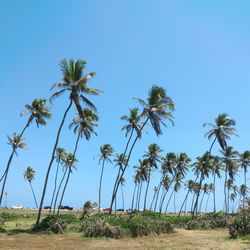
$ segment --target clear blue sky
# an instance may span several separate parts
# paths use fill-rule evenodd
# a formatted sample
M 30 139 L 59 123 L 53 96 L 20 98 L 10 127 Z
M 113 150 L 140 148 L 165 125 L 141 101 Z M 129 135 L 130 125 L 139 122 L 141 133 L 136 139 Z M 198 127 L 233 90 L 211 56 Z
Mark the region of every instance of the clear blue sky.
M 0 44 L 1 56 L 0 67 L 1 73 L 0 96 L 1 109 L 0 138 L 0 168 L 2 172 L 5 167 L 11 150 L 6 143 L 6 135 L 22 130 L 27 118 L 18 116 L 20 111 L 35 98 L 48 98 L 51 94 L 49 90 L 52 84 L 62 79 L 58 64 L 62 58 L 85 59 L 88 63 L 86 71 L 97 71 L 96 77 L 89 84 L 105 91 L 101 96 L 91 99 L 97 105 L 100 117 L 97 137 L 93 136 L 89 142 L 82 139 L 77 157 L 79 160 L 78 169 L 71 178 L 64 204 L 80 206 L 87 200 L 96 201 L 100 168 L 98 161 L 99 146 L 110 142 L 119 154 L 123 150 L 126 140 L 120 130 L 123 124 L 120 120 L 121 116 L 128 113 L 128 109 L 139 105 L 132 100 L 133 95 L 144 99 L 151 85 L 158 84 L 165 87 L 176 103 L 175 126 L 164 129 L 164 135 L 157 138 L 150 129 L 136 148 L 131 163 L 130 170 L 146 150 L 149 143 L 156 142 L 167 152 L 186 152 L 193 160 L 209 148 L 210 142 L 204 138 L 203 122 L 213 121 L 219 113 L 226 112 L 231 117 L 237 120 L 237 129 L 240 137 L 231 139 L 230 144 L 240 151 L 250 149 L 249 116 L 250 106 L 249 102 L 250 86 L 250 1 L 206 1 L 126 0 L 86 0 L 22 1 L 6 0 L 0 2 Z M 68 102 L 66 95 L 54 102 L 52 110 L 53 118 L 45 128 L 37 129 L 33 123 L 25 137 L 29 148 L 20 152 L 12 164 L 7 185 L 8 205 L 19 204 L 34 206 L 29 186 L 23 179 L 23 171 L 29 164 L 36 170 L 35 191 L 40 195 L 54 140 L 61 116 Z M 103 207 L 109 206 L 111 189 L 117 169 L 108 164 L 104 172 Z M 75 136 L 65 126 L 60 145 L 72 152 Z M 129 170 L 126 176 L 127 182 L 125 190 L 126 207 L 129 207 L 133 188 L 131 178 L 133 171 Z M 158 180 L 160 175 L 155 174 L 151 189 Z M 50 195 L 47 195 L 45 205 L 50 199 Z M 74 111 L 67 121 L 69 125 Z M 181 193 L 178 199 L 182 200 Z M 49 190 L 52 186 L 50 181 Z

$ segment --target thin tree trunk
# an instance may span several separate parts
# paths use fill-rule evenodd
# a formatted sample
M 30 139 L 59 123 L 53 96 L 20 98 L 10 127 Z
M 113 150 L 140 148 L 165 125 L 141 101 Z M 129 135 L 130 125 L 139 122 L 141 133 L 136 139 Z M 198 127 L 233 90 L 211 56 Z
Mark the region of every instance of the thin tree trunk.
M 162 186 L 162 181 L 163 183 L 164 175 L 161 179 L 159 184 L 157 188 L 156 196 L 154 208 L 154 214 L 156 211 L 156 209 L 158 201 L 160 190 Z
M 131 211 L 133 211 L 134 205 L 135 194 L 137 185 L 135 181 L 135 184 L 133 194 L 131 207 Z
M 216 211 L 216 189 L 215 191 L 216 187 L 216 184 L 215 186 L 216 180 L 216 175 L 214 172 L 213 186 L 214 184 L 213 191 L 213 195 L 214 209 L 214 214 Z
M 140 203 L 142 188 L 142 182 L 141 182 L 139 191 L 138 204 L 137 210 L 139 211 L 140 209 Z
M 124 195 L 122 185 L 121 187 L 122 199 L 122 203 L 123 211 L 125 211 L 124 200 Z
M 211 156 L 211 152 L 215 142 L 217 138 L 216 136 L 213 142 L 210 147 L 209 152 L 210 157 Z
M 41 213 L 43 206 L 43 204 L 47 187 L 50 171 L 55 158 L 55 153 L 59 140 L 61 132 L 63 126 L 67 115 L 72 105 L 72 99 L 70 99 L 70 102 L 63 116 L 63 118 L 59 127 L 57 134 L 56 139 L 52 153 L 51 158 L 47 171 L 45 179 L 45 181 L 44 185 L 41 199 L 38 213 L 36 223 L 38 225 L 40 223 Z
M 60 162 L 58 161 L 56 172 L 55 178 L 54 187 L 52 198 L 51 200 L 49 213 L 51 213 L 52 208 L 53 204 L 53 203 L 55 196 L 57 185 L 57 181 L 59 168 Z
M 36 208 L 38 208 L 37 199 L 36 201 L 35 193 L 33 189 L 32 184 L 33 183 L 29 182 L 32 192 L 36 206 Z
M 105 160 L 103 160 L 102 165 L 101 174 L 99 184 L 99 196 L 98 203 L 99 205 L 98 210 L 98 214 L 100 214 L 101 200 L 101 195 L 102 181 L 104 169 Z
M 1 205 L 4 191 L 7 178 L 8 173 L 10 166 L 12 160 L 15 152 L 15 149 L 13 149 L 8 161 L 4 177 L 4 181 L 2 187 L 0 199 L 0 207 Z
M 150 206 L 150 210 L 152 210 L 153 204 L 155 200 L 157 192 L 157 189 L 154 193 L 152 201 Z
M 208 197 L 206 202 L 205 211 L 207 214 L 207 207 L 210 196 L 211 192 L 209 192 Z
M 61 207 L 62 203 L 66 188 L 68 184 L 69 179 L 71 172 L 71 168 L 74 163 L 73 160 L 70 166 L 68 166 L 68 173 L 66 181 L 64 187 L 61 197 L 59 204 L 57 214 L 57 218 L 59 215 L 59 214 Z M 73 159 L 75 159 L 76 152 L 77 150 L 80 137 L 80 133 L 79 132 L 77 138 L 76 142 L 75 147 L 73 154 Z
M 165 209 L 165 213 L 167 213 L 167 210 L 171 199 L 174 192 L 174 187 L 173 189 L 170 196 Z
M 201 210 L 203 201 L 205 194 L 204 190 L 202 196 L 200 203 L 199 209 L 199 213 L 201 213 Z
M 110 206 L 110 213 L 111 213 L 113 205 L 114 199 L 116 196 L 121 180 L 126 170 L 126 169 L 128 166 L 129 161 L 134 147 L 136 143 L 139 138 L 139 137 L 138 133 L 130 149 L 128 156 L 126 160 L 127 160 L 125 165 L 123 169 L 122 168 L 122 172 L 119 179 L 117 183 L 117 185 L 115 189 L 115 193 L 114 191 L 113 193 Z M 142 132 L 143 129 L 147 123 L 149 119 L 149 117 L 147 117 L 147 118 L 143 124 L 141 128 L 139 133 Z
M 188 191 L 185 197 L 183 202 L 179 211 L 179 217 L 181 215 L 182 209 L 186 201 L 191 190 L 189 188 Z
M 227 182 L 227 164 L 226 166 L 225 172 L 225 176 L 224 191 L 224 202 L 225 210 L 225 214 L 227 214 L 227 196 L 226 192 Z
M 194 218 L 195 214 L 196 216 L 198 212 L 198 203 L 201 189 L 202 185 L 202 182 L 204 178 L 204 176 L 205 175 L 201 174 L 200 180 L 198 194 L 197 192 L 196 200 L 194 206 L 192 218 Z
M 246 169 L 244 169 L 244 181 L 245 189 L 247 189 L 246 182 Z M 245 202 L 246 190 L 243 195 L 243 208 L 245 208 Z
M 151 167 L 150 167 L 148 180 L 145 193 L 144 202 L 143 212 L 147 211 L 146 210 L 147 198 L 148 190 L 150 182 L 151 174 Z

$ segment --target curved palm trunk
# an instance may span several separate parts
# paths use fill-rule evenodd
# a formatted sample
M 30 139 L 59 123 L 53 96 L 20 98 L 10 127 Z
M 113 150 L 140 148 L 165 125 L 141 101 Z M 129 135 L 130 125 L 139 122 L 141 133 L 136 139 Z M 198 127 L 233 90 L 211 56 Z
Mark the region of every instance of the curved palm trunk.
M 56 172 L 55 178 L 54 187 L 52 198 L 51 200 L 49 213 L 51 213 L 51 208 L 52 210 L 53 203 L 55 196 L 57 185 L 57 180 L 58 176 L 59 166 L 60 164 L 58 160 L 58 162 Z
M 156 196 L 154 208 L 154 214 L 156 211 L 156 209 L 158 201 L 160 190 L 162 186 L 162 182 L 164 178 L 164 175 L 161 179 L 161 180 L 157 188 Z
M 127 159 L 126 163 L 123 169 L 122 168 L 122 172 L 118 181 L 114 192 L 112 196 L 110 207 L 110 213 L 111 213 L 114 201 L 115 198 L 120 184 L 122 178 L 126 170 L 126 169 L 128 166 L 129 161 L 134 147 L 136 143 L 139 138 L 139 137 L 138 133 L 130 149 Z M 147 117 L 147 118 L 143 124 L 140 130 L 141 133 L 143 129 L 147 123 L 149 119 L 149 117 Z
M 214 214 L 216 211 L 216 189 L 215 191 L 216 187 L 215 185 L 216 181 L 216 175 L 214 172 L 213 186 L 214 184 L 213 191 L 213 196 L 214 210 Z
M 105 160 L 103 160 L 102 165 L 101 174 L 99 184 L 99 194 L 98 203 L 99 205 L 98 210 L 98 214 L 100 214 L 101 200 L 101 195 L 102 181 L 104 169 Z
M 208 197 L 206 202 L 205 211 L 207 214 L 207 209 L 208 203 L 210 196 L 211 192 L 209 192 Z
M 151 170 L 149 170 L 149 175 L 147 184 L 145 193 L 144 202 L 143 212 L 147 211 L 146 210 L 146 206 L 147 200 L 148 190 L 150 182 L 151 174 Z
M 197 215 L 198 211 L 198 205 L 200 193 L 202 185 L 202 182 L 204 178 L 204 176 L 205 175 L 201 174 L 199 186 L 199 189 L 197 193 L 196 199 L 193 210 L 192 214 L 192 218 L 193 218 Z
M 140 201 L 142 189 L 142 181 L 140 184 L 138 195 L 138 199 L 137 203 L 138 201 L 137 205 L 137 209 L 139 212 L 140 206 Z
M 165 213 L 167 213 L 168 207 L 171 199 L 174 192 L 174 189 L 173 189 L 170 196 L 165 209 Z
M 45 179 L 45 181 L 41 198 L 39 209 L 37 217 L 36 224 L 38 224 L 40 223 L 41 213 L 43 206 L 43 204 L 47 187 L 50 171 L 55 158 L 55 154 L 56 150 L 59 140 L 61 132 L 63 126 L 67 115 L 72 105 L 72 99 L 70 99 L 70 102 L 63 116 L 63 118 L 59 127 L 57 134 L 56 139 L 52 153 L 51 158 L 47 171 Z
M 32 183 L 29 181 L 30 186 L 32 191 L 33 196 L 36 206 L 37 209 L 38 207 L 38 206 L 36 198 L 35 193 L 33 189 Z
M 4 180 L 1 191 L 0 201 L 0 205 L 1 207 L 3 195 L 6 183 L 7 177 L 11 163 L 12 160 L 15 152 L 15 149 L 13 149 L 8 161 L 7 166 L 5 171 Z
M 187 200 L 189 194 L 191 190 L 189 189 L 185 197 L 180 209 L 179 212 L 178 216 L 180 216 L 182 211 L 182 209 L 184 205 Z
M 59 216 L 60 210 L 64 196 L 68 183 L 71 172 L 71 168 L 74 163 L 72 160 L 72 164 L 68 167 L 68 173 L 67 177 L 63 190 L 59 204 L 57 214 L 57 216 Z M 75 144 L 75 148 L 73 154 L 73 159 L 75 159 L 75 157 L 77 150 L 80 137 L 80 133 L 78 133 L 77 139 Z
M 63 176 L 58 187 L 58 188 L 55 199 L 53 209 L 53 215 L 55 215 L 56 206 L 58 198 L 61 188 L 62 185 L 67 173 L 67 167 L 64 172 Z
M 165 190 L 164 194 L 161 201 L 159 209 L 159 215 L 161 215 L 163 205 L 167 194 L 174 181 L 174 180 L 173 178 L 167 190 Z
M 114 186 L 113 185 L 112 198 L 115 194 L 115 191 L 118 184 L 118 182 L 120 179 L 120 174 L 122 170 L 122 166 L 119 166 L 118 174 L 117 175 Z M 131 140 L 133 135 L 134 128 L 132 128 L 130 135 L 125 148 L 124 153 L 123 152 L 124 157 L 126 157 L 126 153 Z
M 135 194 L 136 192 L 137 183 L 135 183 L 133 194 L 131 207 L 131 211 L 133 211 L 134 205 Z
M 122 206 L 124 211 L 125 211 L 124 200 L 124 195 L 122 186 L 121 187 L 122 200 Z
M 199 209 L 199 213 L 201 213 L 202 204 L 204 199 L 205 193 L 206 192 L 203 192 L 202 197 L 200 203 Z
M 209 155 L 211 155 L 211 152 L 215 142 L 216 142 L 217 137 L 216 136 L 213 142 L 210 147 L 209 151 Z
M 246 170 L 244 167 L 244 184 L 246 189 L 247 189 L 246 182 Z M 243 195 L 243 208 L 245 208 L 245 204 L 246 190 Z
M 154 193 L 151 203 L 150 208 L 150 210 L 152 210 L 153 204 L 156 198 L 157 191 L 157 189 Z
M 224 204 L 225 214 L 227 214 L 227 195 L 226 191 L 227 185 L 227 164 L 226 167 L 225 172 L 225 176 L 224 191 Z

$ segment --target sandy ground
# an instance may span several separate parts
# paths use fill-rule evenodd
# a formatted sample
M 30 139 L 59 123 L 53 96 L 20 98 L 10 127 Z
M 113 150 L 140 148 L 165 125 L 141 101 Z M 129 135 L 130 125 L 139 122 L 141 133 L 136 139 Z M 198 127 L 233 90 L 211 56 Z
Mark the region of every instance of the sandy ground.
M 59 249 L 90 249 L 92 250 L 107 249 L 111 250 L 116 249 L 122 250 L 123 249 L 128 249 L 132 250 L 137 249 L 165 249 L 169 250 L 174 249 L 178 250 L 183 249 L 189 250 L 202 249 L 220 249 L 235 250 L 250 249 L 250 240 L 245 240 L 239 239 L 233 240 L 229 239 L 227 230 L 214 230 L 194 231 L 190 231 L 183 229 L 178 229 L 176 233 L 157 236 L 134 238 L 136 239 L 129 238 L 117 240 L 111 239 L 85 239 L 80 233 L 75 233 L 60 235 L 33 234 L 19 233 L 10 235 L 4 234 L 0 234 L 0 249 Z

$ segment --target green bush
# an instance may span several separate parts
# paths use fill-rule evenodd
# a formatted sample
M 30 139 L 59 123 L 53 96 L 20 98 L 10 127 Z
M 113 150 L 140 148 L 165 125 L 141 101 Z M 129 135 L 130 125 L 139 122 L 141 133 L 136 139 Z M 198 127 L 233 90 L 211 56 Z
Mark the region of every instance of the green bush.
M 1 217 L 0 218 L 0 233 L 6 232 L 6 231 L 3 227 L 6 220 L 5 218 Z
M 209 221 L 198 219 L 194 220 L 192 220 L 185 224 L 185 229 L 190 230 L 197 230 L 208 229 L 210 228 L 210 224 Z
M 236 238 L 239 236 L 246 236 L 244 235 L 250 234 L 250 214 L 246 212 L 243 213 L 237 216 L 233 223 L 232 222 L 229 226 L 229 233 L 231 238 Z
M 93 217 L 86 217 L 82 222 L 80 230 L 81 231 L 84 233 L 84 236 L 89 237 L 109 237 L 114 238 L 116 239 L 121 238 L 122 233 L 120 228 L 109 225 L 104 219 L 97 217 Z
M 14 220 L 18 219 L 18 216 L 15 214 L 13 213 L 3 212 L 0 214 L 1 218 L 2 218 L 6 220 Z

